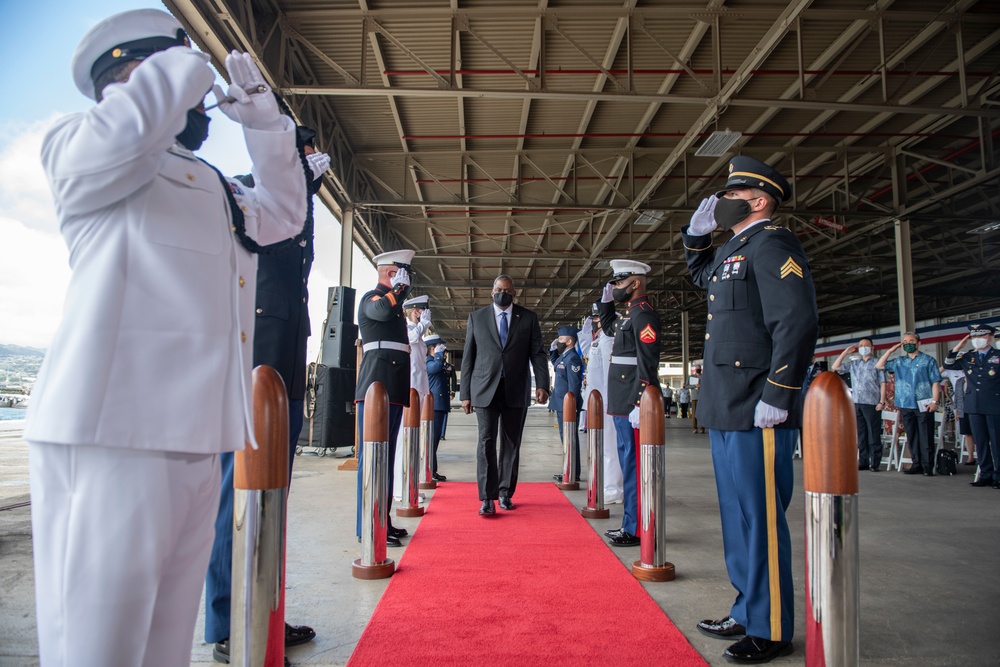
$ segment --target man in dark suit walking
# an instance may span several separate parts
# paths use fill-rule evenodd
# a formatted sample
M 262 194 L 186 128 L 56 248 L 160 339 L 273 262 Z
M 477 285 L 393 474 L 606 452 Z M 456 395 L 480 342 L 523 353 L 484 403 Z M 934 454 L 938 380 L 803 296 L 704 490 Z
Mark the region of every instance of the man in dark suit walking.
M 501 509 L 514 510 L 512 499 L 517 483 L 520 442 L 527 409 L 530 404 L 530 389 L 529 362 L 534 373 L 536 402 L 547 403 L 549 382 L 548 361 L 543 345 L 537 314 L 512 303 L 517 294 L 511 276 L 501 275 L 495 279 L 492 292 L 493 304 L 473 312 L 468 318 L 466 340 L 463 352 L 460 395 L 462 407 L 466 415 L 476 409 L 479 431 L 477 447 L 477 478 L 481 505 L 480 515 L 495 515 L 494 501 L 499 497 Z M 500 430 L 499 465 L 497 458 L 497 436 L 498 426 Z

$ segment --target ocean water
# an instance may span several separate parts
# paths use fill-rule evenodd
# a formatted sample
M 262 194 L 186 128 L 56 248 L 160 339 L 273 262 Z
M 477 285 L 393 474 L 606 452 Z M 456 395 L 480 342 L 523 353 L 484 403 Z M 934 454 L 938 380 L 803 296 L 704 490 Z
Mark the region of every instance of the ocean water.
M 0 421 L 5 421 L 24 420 L 26 415 L 27 410 L 14 408 L 0 407 Z

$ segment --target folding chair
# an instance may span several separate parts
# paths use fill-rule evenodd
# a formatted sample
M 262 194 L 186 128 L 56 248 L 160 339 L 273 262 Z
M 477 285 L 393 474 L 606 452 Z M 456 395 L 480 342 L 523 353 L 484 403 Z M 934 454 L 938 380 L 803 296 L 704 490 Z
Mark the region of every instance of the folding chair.
M 904 455 L 908 452 L 905 432 L 901 430 L 897 412 L 889 411 L 883 411 L 882 416 L 883 422 L 891 422 L 890 446 L 889 455 L 887 461 L 887 471 L 891 471 L 894 465 L 897 471 L 902 471 L 902 463 L 912 463 L 911 458 Z

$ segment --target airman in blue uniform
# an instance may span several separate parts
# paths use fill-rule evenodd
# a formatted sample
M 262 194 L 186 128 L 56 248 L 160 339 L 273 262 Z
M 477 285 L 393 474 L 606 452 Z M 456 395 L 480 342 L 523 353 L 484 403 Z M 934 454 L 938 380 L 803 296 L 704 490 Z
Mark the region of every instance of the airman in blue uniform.
M 791 186 L 778 172 L 754 158 L 742 156 L 731 159 L 726 188 L 703 201 L 682 234 L 688 268 L 695 283 L 708 291 L 709 297 L 698 418 L 709 431 L 719 499 L 727 571 L 738 596 L 724 619 L 702 621 L 697 628 L 712 637 L 740 639 L 725 651 L 725 658 L 738 663 L 764 662 L 792 652 L 791 640 L 794 626 L 790 539 L 785 515 L 793 489 L 792 455 L 801 422 L 803 381 L 813 354 L 818 327 L 815 292 L 807 259 L 794 233 L 769 221 L 775 209 L 791 196 Z M 719 249 L 713 248 L 711 233 L 718 227 L 734 233 Z
M 575 423 L 579 424 L 582 406 L 583 362 L 577 351 L 577 329 L 572 326 L 562 326 L 558 328 L 558 336 L 555 349 L 550 349 L 549 355 L 555 370 L 553 390 L 549 404 L 556 412 L 561 441 L 563 438 L 564 400 L 567 393 L 571 393 L 575 396 L 576 406 Z M 572 438 L 576 452 L 573 481 L 580 481 L 580 455 L 578 429 L 573 429 Z M 563 481 L 561 473 L 553 477 L 558 481 Z
M 960 369 L 966 374 L 964 408 L 969 418 L 977 451 L 979 466 L 977 477 L 971 484 L 978 487 L 990 486 L 994 489 L 1000 489 L 1000 353 L 993 346 L 995 327 L 988 324 L 970 325 L 970 333 L 949 352 L 944 362 L 945 368 Z M 971 341 L 973 351 L 960 352 L 965 343 Z

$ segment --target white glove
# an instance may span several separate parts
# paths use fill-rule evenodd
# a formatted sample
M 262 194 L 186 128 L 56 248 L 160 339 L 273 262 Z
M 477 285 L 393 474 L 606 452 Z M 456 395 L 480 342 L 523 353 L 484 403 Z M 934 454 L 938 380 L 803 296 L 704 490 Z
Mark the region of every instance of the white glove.
M 557 339 L 551 342 L 549 350 L 555 351 L 557 349 L 558 341 Z
M 633 428 L 638 429 L 640 424 L 640 409 L 636 405 L 630 413 L 628 417 L 631 424 Z
M 692 216 L 687 234 L 694 236 L 701 236 L 709 234 L 717 228 L 717 223 L 714 217 L 714 210 L 719 200 L 714 195 L 704 199 Z
M 404 288 L 410 286 L 410 278 L 406 269 L 401 267 L 391 279 L 391 287 L 395 289 L 398 285 Z
M 444 353 L 447 349 L 446 345 L 444 343 L 440 344 L 436 347 L 436 353 Z
M 232 81 L 225 96 L 220 86 L 212 86 L 219 104 L 219 108 L 226 116 L 250 129 L 269 131 L 281 130 L 284 126 L 276 100 L 259 69 L 249 53 L 240 53 L 235 50 L 226 57 L 226 67 Z M 256 90 L 260 85 L 265 89 L 261 92 L 248 93 L 247 90 Z M 232 102 L 223 100 L 227 96 L 233 98 Z
M 314 180 L 320 178 L 330 166 L 331 160 L 328 154 L 324 153 L 313 153 L 305 157 L 312 171 L 313 177 Z
M 754 426 L 760 428 L 772 428 L 777 425 L 784 422 L 788 417 L 788 411 L 770 405 L 761 400 L 757 404 L 755 409 Z
M 431 324 L 431 309 L 424 309 L 421 313 L 419 317 L 419 323 L 427 327 Z
M 602 293 L 601 302 L 604 303 L 609 303 L 614 301 L 613 292 L 614 286 L 610 283 L 606 283 Z

